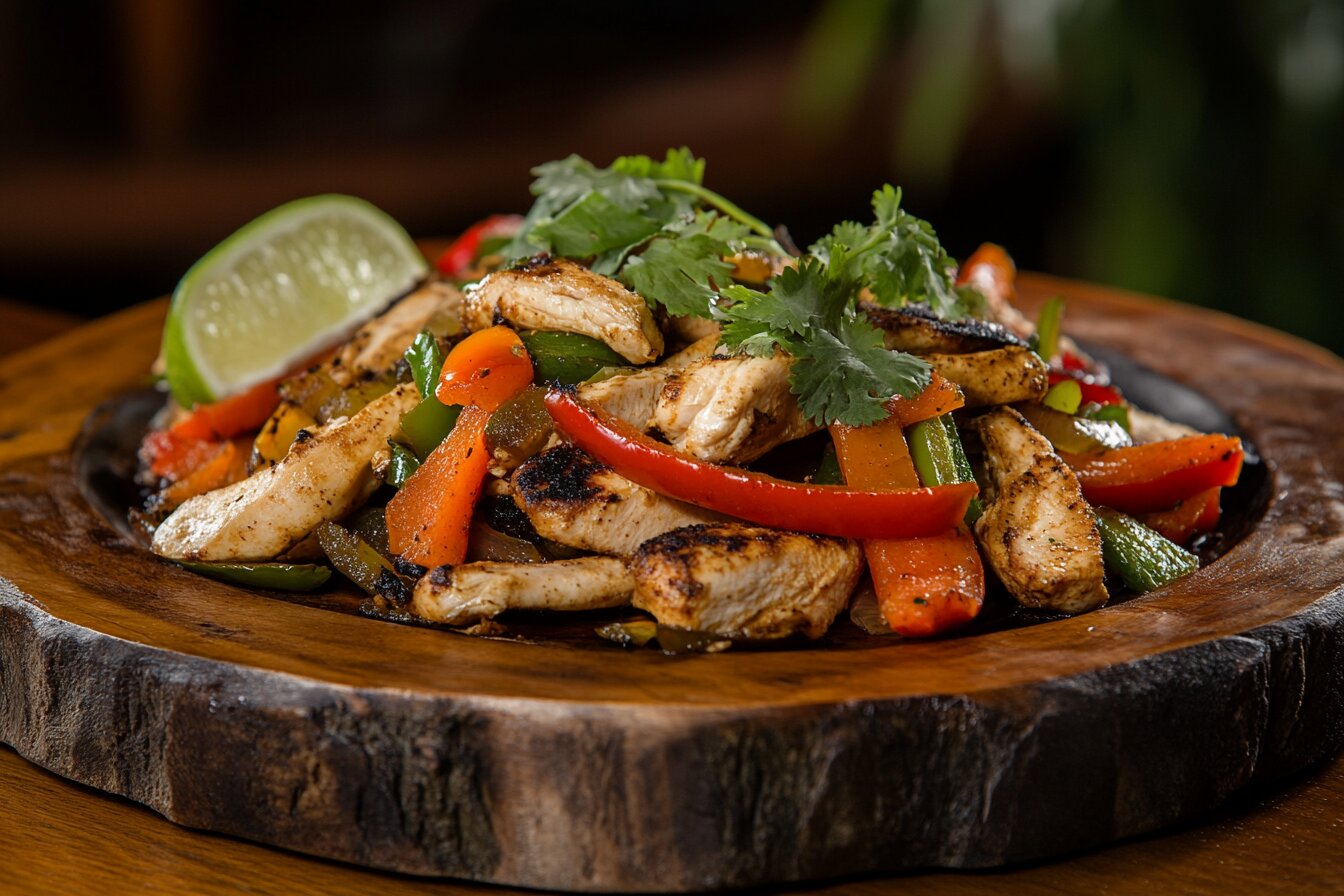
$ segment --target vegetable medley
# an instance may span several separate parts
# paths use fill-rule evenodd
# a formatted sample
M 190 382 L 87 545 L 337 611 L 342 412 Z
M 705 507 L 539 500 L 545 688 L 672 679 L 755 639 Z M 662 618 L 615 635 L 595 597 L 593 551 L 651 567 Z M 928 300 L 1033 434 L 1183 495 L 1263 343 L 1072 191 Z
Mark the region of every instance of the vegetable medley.
M 156 553 L 201 573 L 256 587 L 299 590 L 321 587 L 334 569 L 366 591 L 381 612 L 482 632 L 500 631 L 499 614 L 634 606 L 649 621 L 602 628 L 615 641 L 721 647 L 736 640 L 821 636 L 858 593 L 876 594 L 867 629 L 919 638 L 954 630 L 980 613 L 988 579 L 1023 606 L 1076 614 L 1102 606 L 1114 590 L 1149 591 L 1198 568 L 1188 545 L 1218 524 L 1220 491 L 1239 476 L 1243 450 L 1237 437 L 1196 432 L 1130 405 L 1098 364 L 1061 332 L 1063 300 L 1047 302 L 1033 323 L 1013 306 L 1015 267 L 1001 248 L 986 244 L 958 267 L 890 185 L 873 194 L 871 223 L 842 222 L 806 250 L 704 185 L 704 163 L 682 148 L 660 160 L 634 155 L 601 169 L 576 156 L 537 167 L 527 216 L 497 215 L 471 227 L 443 253 L 430 277 L 318 357 L 296 358 L 290 372 L 191 408 L 170 401 L 141 446 L 142 481 L 153 489 L 142 514 Z

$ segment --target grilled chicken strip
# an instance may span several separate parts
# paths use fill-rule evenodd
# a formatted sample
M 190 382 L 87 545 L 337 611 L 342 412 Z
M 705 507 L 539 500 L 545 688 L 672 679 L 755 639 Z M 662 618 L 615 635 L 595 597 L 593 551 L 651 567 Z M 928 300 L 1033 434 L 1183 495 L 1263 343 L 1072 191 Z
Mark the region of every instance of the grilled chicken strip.
M 772 357 L 762 358 L 743 355 L 708 358 L 691 364 L 668 377 L 658 397 L 653 422 L 674 447 L 705 461 L 717 463 L 747 463 L 760 457 L 779 444 L 809 435 L 819 428 L 802 415 L 795 395 L 788 389 L 791 359 L 779 353 Z
M 460 315 L 462 295 L 454 286 L 434 280 L 406 296 L 381 315 L 363 325 L 328 364 L 332 378 L 342 387 L 347 386 L 359 375 L 367 371 L 382 373 L 398 362 L 418 334 L 427 327 L 441 335 L 454 335 L 461 330 Z
M 410 610 L 424 619 L 459 626 L 494 617 L 507 609 L 578 611 L 616 607 L 628 603 L 633 587 L 633 580 L 623 560 L 612 557 L 591 556 L 545 563 L 474 562 L 454 567 L 437 567 L 421 578 L 414 589 Z
M 868 301 L 861 301 L 858 308 L 871 323 L 882 331 L 885 346 L 890 349 L 920 354 L 982 352 L 1010 345 L 1024 346 L 1026 344 L 1001 324 L 977 320 L 947 321 L 938 317 L 924 305 L 913 305 L 897 308 L 887 308 Z
M 563 444 L 549 449 L 523 463 L 514 473 L 514 498 L 540 536 L 565 545 L 607 554 L 628 555 L 647 539 L 672 529 L 694 524 L 722 521 L 724 516 L 666 497 L 626 479 L 573 445 Z
M 641 545 L 629 561 L 634 577 L 634 605 L 650 612 L 664 625 L 727 636 L 766 639 L 801 633 L 813 639 L 822 636 L 846 604 L 863 570 L 863 553 L 857 542 L 828 536 L 808 535 L 740 524 L 696 526 L 670 531 Z
M 1076 476 L 1054 451 L 1051 444 L 1011 408 L 997 408 L 974 421 L 983 441 L 994 494 L 974 528 L 987 562 L 1011 594 L 1025 606 L 1078 614 L 1103 605 L 1107 601 L 1101 544 L 1091 508 L 1084 499 Z
M 644 299 L 618 282 L 595 273 L 571 261 L 538 256 L 520 267 L 493 272 L 465 293 L 464 318 L 467 327 L 473 331 L 487 328 L 501 319 L 519 328 L 572 332 L 597 338 L 633 364 L 652 363 L 664 350 L 663 338 Z
M 628 374 L 612 377 L 597 382 L 581 384 L 578 388 L 579 395 L 584 401 L 594 404 L 643 431 L 651 428 L 658 397 L 669 374 L 695 361 L 712 356 L 718 343 L 718 335 L 715 333 L 688 346 L 654 367 L 640 369 Z
M 923 356 L 939 374 L 961 387 L 968 407 L 982 407 L 1024 401 L 1039 400 L 1049 388 L 1048 367 L 1034 352 L 1023 346 L 1010 346 L 999 349 L 962 354 L 931 354 Z
M 370 461 L 398 430 L 401 417 L 419 402 L 415 384 L 402 384 L 345 421 L 334 421 L 310 437 L 296 442 L 282 461 L 234 484 L 189 499 L 168 517 L 155 532 L 151 548 L 156 554 L 173 559 L 208 561 L 268 561 L 296 544 L 323 522 L 340 519 L 364 501 L 376 486 Z

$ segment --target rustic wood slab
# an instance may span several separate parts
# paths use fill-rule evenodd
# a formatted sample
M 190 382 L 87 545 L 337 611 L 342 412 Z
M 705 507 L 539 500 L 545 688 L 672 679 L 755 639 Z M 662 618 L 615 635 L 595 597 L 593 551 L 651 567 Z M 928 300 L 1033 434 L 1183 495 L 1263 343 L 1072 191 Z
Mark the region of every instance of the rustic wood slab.
M 922 866 L 980 867 L 1066 852 L 1168 825 L 1206 811 L 1249 782 L 1282 775 L 1335 752 L 1344 740 L 1344 641 L 1344 362 L 1311 346 L 1224 316 L 1043 277 L 1023 281 L 1029 301 L 1060 292 L 1069 298 L 1070 327 L 1218 400 L 1259 449 L 1268 466 L 1269 502 L 1256 527 L 1216 563 L 1162 591 L 1074 619 L 929 643 L 893 643 L 865 650 L 795 650 L 671 658 L 654 653 L 484 641 L 371 620 L 213 583 L 146 556 L 85 504 L 72 475 L 71 444 L 93 406 L 144 382 L 165 305 L 151 302 L 0 362 L 0 738 L 31 760 L 78 781 L 142 802 L 177 822 L 380 868 L 569 890 L 693 890 Z

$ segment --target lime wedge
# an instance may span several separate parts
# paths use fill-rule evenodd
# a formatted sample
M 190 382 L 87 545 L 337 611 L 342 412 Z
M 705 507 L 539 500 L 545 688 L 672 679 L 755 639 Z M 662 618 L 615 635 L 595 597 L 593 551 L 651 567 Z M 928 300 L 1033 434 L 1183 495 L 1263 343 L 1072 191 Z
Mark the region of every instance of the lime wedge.
M 268 212 L 237 231 L 204 256 L 186 273 L 174 293 L 163 336 L 163 354 L 168 382 L 177 402 L 186 407 L 219 399 L 275 377 L 343 336 L 427 276 L 428 264 L 402 227 L 386 214 L 360 198 L 332 194 L 293 201 Z

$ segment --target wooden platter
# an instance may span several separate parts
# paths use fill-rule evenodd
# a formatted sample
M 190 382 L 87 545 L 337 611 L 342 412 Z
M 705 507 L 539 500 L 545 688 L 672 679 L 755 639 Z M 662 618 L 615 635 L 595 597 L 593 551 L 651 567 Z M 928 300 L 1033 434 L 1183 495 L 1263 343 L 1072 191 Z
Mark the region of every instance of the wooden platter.
M 1169 825 L 1212 808 L 1249 782 L 1283 775 L 1335 752 L 1344 740 L 1344 586 L 1344 362 L 1306 344 L 1220 315 L 1050 278 L 1024 277 L 1027 303 L 1063 293 L 1075 334 L 1118 350 L 1217 401 L 1265 458 L 1267 504 L 1251 531 L 1210 567 L 1162 591 L 1074 619 L 935 642 L 668 657 L 656 653 L 486 641 L 386 623 L 203 580 L 145 555 L 88 506 L 77 487 L 71 448 L 89 412 L 102 401 L 140 385 L 155 351 L 163 302 L 137 307 L 0 362 L 0 738 L 45 768 L 148 805 L 176 822 L 379 868 L 567 890 L 697 890 L 925 866 L 980 867 L 1058 854 Z

